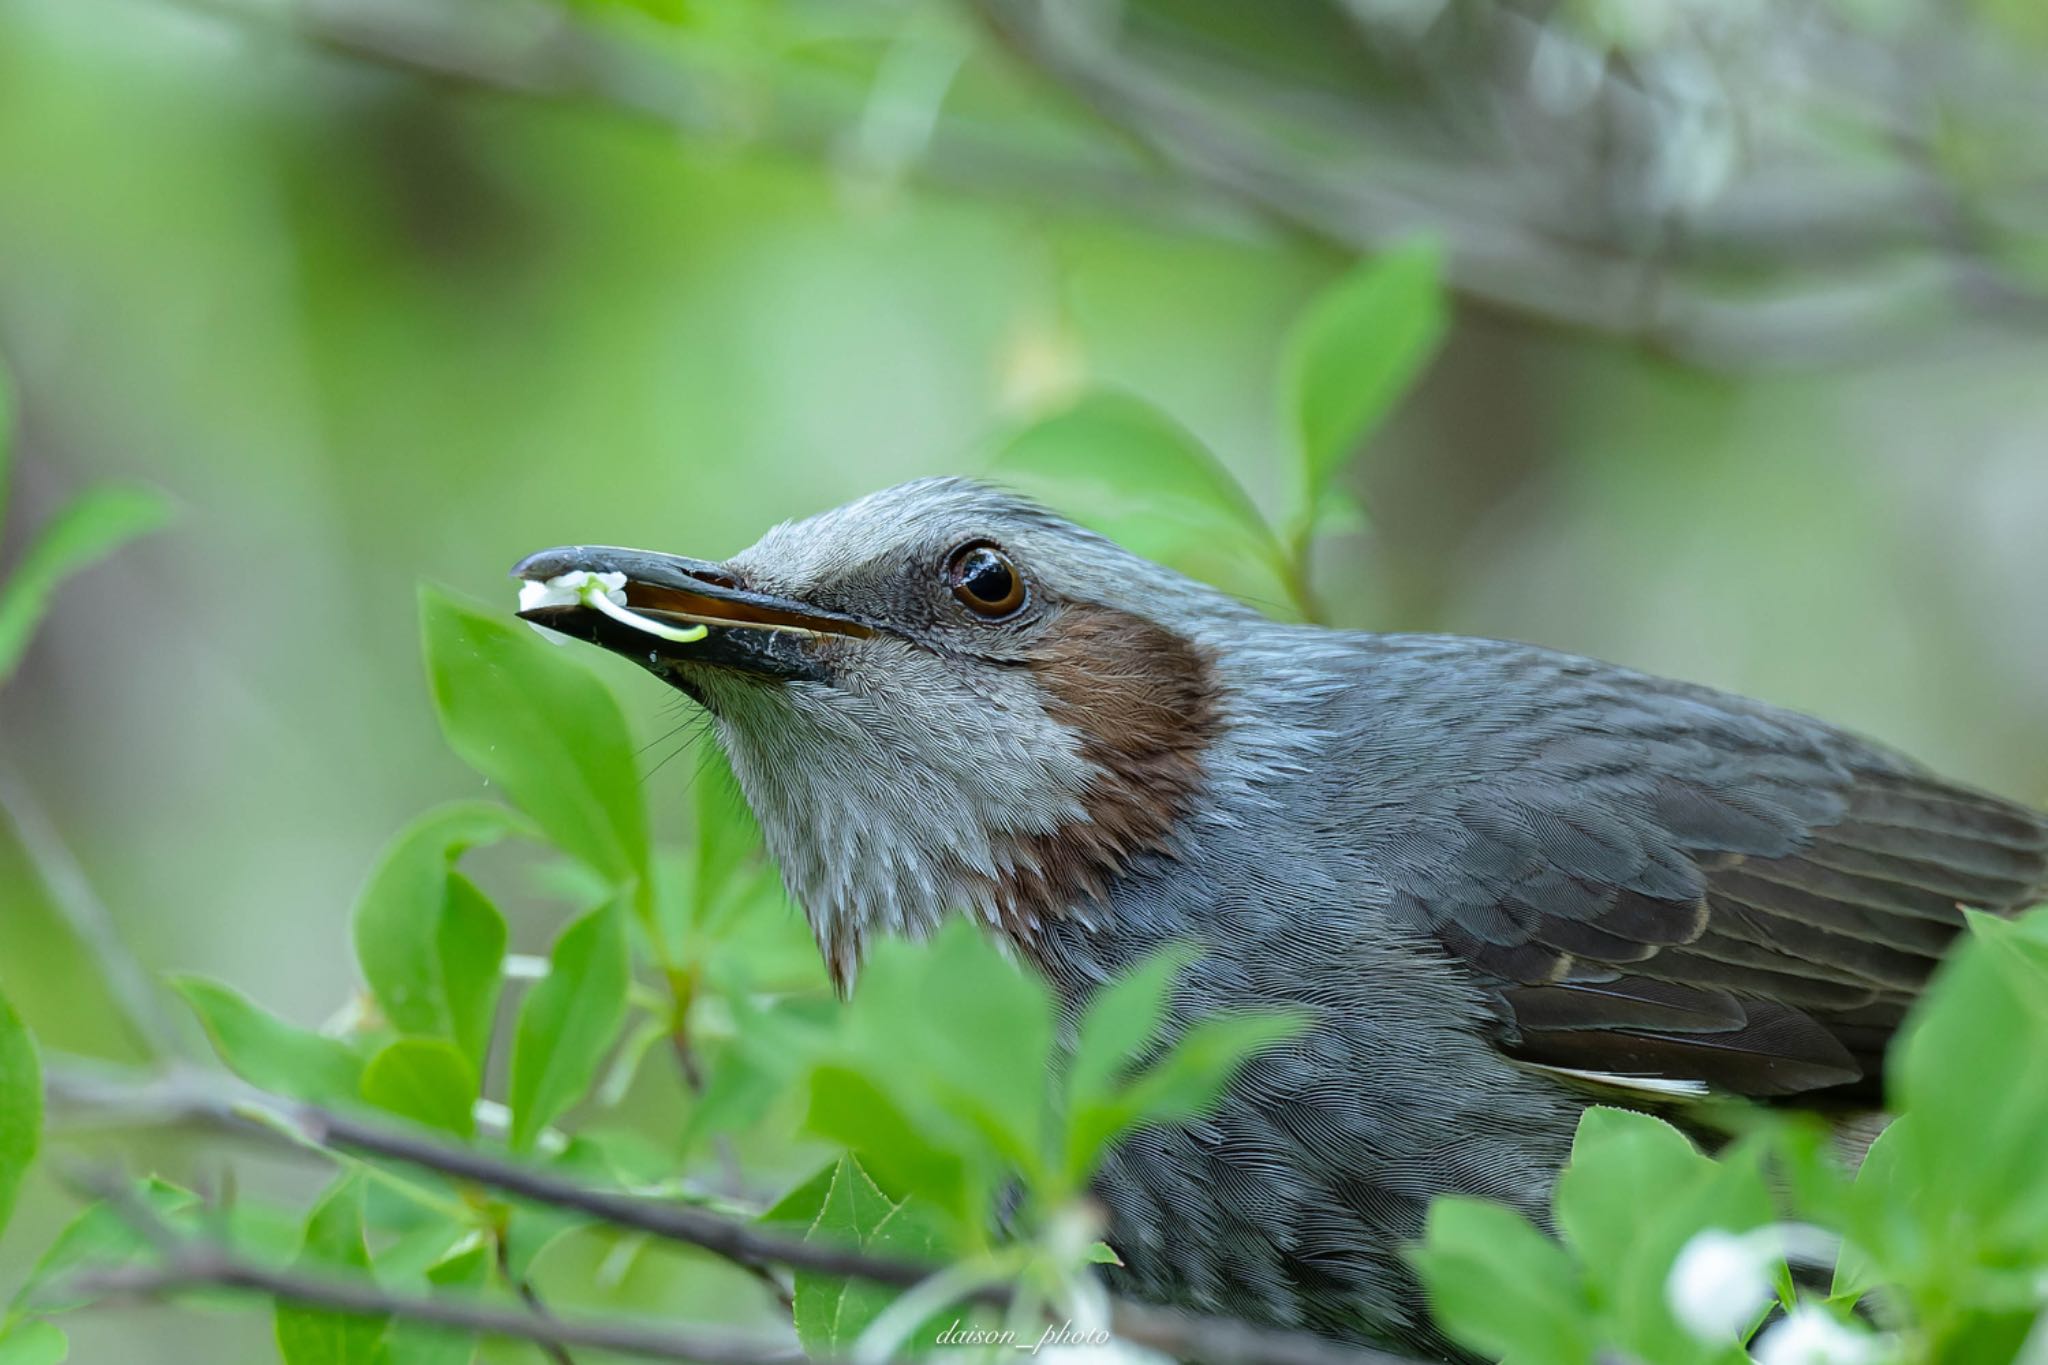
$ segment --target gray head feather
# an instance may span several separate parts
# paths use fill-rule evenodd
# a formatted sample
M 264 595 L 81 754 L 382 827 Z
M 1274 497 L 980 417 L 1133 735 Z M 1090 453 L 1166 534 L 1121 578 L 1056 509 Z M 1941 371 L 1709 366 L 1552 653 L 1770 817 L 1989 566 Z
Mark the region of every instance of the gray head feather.
M 963 479 L 929 479 L 887 489 L 840 508 L 773 528 L 725 566 L 754 588 L 896 627 L 872 639 L 831 643 L 832 681 L 766 682 L 712 669 L 696 680 L 728 756 L 794 896 L 804 906 L 834 974 L 848 982 L 875 932 L 924 933 L 955 908 L 993 923 L 1001 910 L 992 886 L 1019 872 L 1019 842 L 1089 822 L 1091 789 L 1104 777 L 1072 727 L 1057 717 L 1027 660 L 1077 607 L 1100 606 L 1141 618 L 1184 638 L 1212 662 L 1221 727 L 1204 760 L 1205 782 L 1257 801 L 1257 788 L 1293 765 L 1315 737 L 1290 725 L 1286 707 L 1253 718 L 1244 705 L 1255 673 L 1261 697 L 1282 698 L 1328 687 L 1329 672 L 1313 668 L 1317 635 L 1273 625 L 1230 597 L 1135 555 L 1026 501 Z M 1041 607 L 1014 624 L 979 621 L 953 601 L 942 576 L 950 553 L 976 539 L 996 543 L 1013 560 Z M 1208 801 L 1212 819 L 1229 819 L 1226 804 Z M 1085 919 L 1092 907 L 1084 902 L 1060 910 Z

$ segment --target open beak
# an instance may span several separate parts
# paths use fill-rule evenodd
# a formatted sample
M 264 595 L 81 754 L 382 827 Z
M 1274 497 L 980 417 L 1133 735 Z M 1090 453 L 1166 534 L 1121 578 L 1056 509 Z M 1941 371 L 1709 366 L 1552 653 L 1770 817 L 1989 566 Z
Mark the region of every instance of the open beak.
M 585 600 L 540 604 L 518 612 L 523 619 L 610 650 L 666 675 L 670 665 L 702 664 L 783 679 L 821 679 L 824 675 L 817 645 L 829 637 L 866 638 L 876 631 L 855 618 L 797 601 L 749 591 L 718 565 L 686 557 L 608 546 L 567 546 L 538 551 L 513 566 L 514 578 L 543 585 L 570 574 L 623 575 L 624 608 L 607 612 Z

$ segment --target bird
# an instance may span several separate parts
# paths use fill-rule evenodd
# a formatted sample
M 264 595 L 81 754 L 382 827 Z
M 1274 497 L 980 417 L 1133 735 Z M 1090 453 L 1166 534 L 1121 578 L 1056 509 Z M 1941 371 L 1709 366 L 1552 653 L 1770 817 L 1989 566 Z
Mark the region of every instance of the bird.
M 1169 1028 L 1259 1007 L 1302 1011 L 1304 1030 L 1247 1061 L 1216 1108 L 1197 1122 L 1136 1129 L 1110 1151 L 1093 1184 L 1120 1260 L 1112 1286 L 1139 1298 L 1335 1338 L 1463 1359 L 1430 1316 L 1407 1258 L 1432 1199 L 1454 1193 L 1503 1201 L 1542 1225 L 1581 1112 L 1596 1102 L 1655 1107 L 1711 1095 L 1853 1112 L 1882 1105 L 1887 1044 L 1965 923 L 1966 909 L 2010 915 L 2048 897 L 2048 818 L 1817 719 L 1762 702 L 1524 643 L 1430 634 L 1376 634 L 1281 622 L 995 486 L 945 477 L 907 483 L 772 530 L 723 562 L 605 546 L 563 546 L 526 557 L 513 572 L 530 586 L 605 575 L 607 601 L 536 591 L 526 619 L 631 658 L 702 706 L 834 980 L 844 992 L 880 936 L 930 934 L 949 914 L 966 914 L 1048 981 L 1070 1019 L 1104 985 L 1171 944 L 1193 947 L 1172 994 Z

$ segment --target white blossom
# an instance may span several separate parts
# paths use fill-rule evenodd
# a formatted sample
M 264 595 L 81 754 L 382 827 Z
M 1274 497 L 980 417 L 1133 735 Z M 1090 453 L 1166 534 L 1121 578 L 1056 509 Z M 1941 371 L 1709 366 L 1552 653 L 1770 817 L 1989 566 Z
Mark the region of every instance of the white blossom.
M 1886 1339 L 1844 1322 L 1820 1306 L 1802 1303 L 1791 1309 L 1783 1319 L 1767 1328 L 1752 1350 L 1757 1365 L 1876 1365 L 1892 1356 Z
M 572 606 L 586 601 L 588 596 L 601 591 L 604 597 L 616 605 L 625 606 L 628 600 L 624 591 L 625 575 L 617 572 L 593 574 L 587 571 L 577 570 L 548 579 L 544 582 L 529 580 L 520 583 L 519 608 L 522 612 L 556 606 Z
M 1695 1338 L 1710 1343 L 1730 1340 L 1746 1329 L 1774 1294 L 1772 1271 L 1781 1257 L 1779 1240 L 1767 1228 L 1741 1234 L 1710 1228 L 1689 1239 L 1676 1258 L 1666 1285 L 1667 1300 L 1675 1317 Z
M 1834 1234 L 1810 1225 L 1788 1223 L 1760 1226 L 1741 1233 L 1712 1228 L 1697 1234 L 1679 1251 L 1666 1284 L 1667 1301 L 1675 1317 L 1695 1337 L 1708 1345 L 1726 1342 L 1747 1330 L 1776 1293 L 1776 1271 L 1787 1261 L 1824 1267 L 1832 1263 L 1840 1244 Z
M 705 638 L 707 631 L 703 625 L 673 626 L 629 609 L 623 572 L 593 573 L 578 569 L 541 582 L 529 580 L 520 585 L 519 610 L 524 612 L 547 607 L 581 605 L 597 610 L 625 626 L 673 643 L 691 643 Z

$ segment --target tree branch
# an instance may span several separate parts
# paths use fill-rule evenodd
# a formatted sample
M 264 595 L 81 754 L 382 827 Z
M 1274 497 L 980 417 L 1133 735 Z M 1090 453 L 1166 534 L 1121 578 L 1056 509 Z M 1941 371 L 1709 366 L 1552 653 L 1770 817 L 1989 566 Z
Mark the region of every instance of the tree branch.
M 1549 222 L 1556 207 L 1519 193 L 1493 168 L 1381 147 L 1373 173 L 1306 162 L 1285 142 L 1222 118 L 1209 101 L 1107 43 L 1074 36 L 1085 7 L 1035 0 L 959 0 L 1024 63 L 1080 100 L 1133 144 L 1129 150 L 1091 146 L 1054 121 L 1012 137 L 987 121 L 948 112 L 911 159 L 871 170 L 956 192 L 1114 211 L 1117 215 L 1236 235 L 1279 229 L 1349 253 L 1423 234 L 1447 244 L 1447 284 L 1468 301 L 1500 312 L 1640 341 L 1710 368 L 1752 370 L 1855 359 L 1901 348 L 1930 314 L 1959 311 L 2009 325 L 2039 326 L 2048 316 L 2038 292 L 1982 254 L 1958 259 L 1919 214 L 1899 211 L 1928 193 L 1922 183 L 1846 181 L 1801 166 L 1790 187 L 1765 184 L 1756 196 L 1730 191 L 1712 210 L 1662 222 L 1648 243 L 1600 227 Z M 833 90 L 830 81 L 769 79 L 693 58 L 683 41 L 644 41 L 541 0 L 328 0 L 270 5 L 248 0 L 165 0 L 240 25 L 284 29 L 315 50 L 480 89 L 595 106 L 713 146 L 738 143 L 829 165 L 859 164 L 859 90 Z M 1695 266 L 1734 263 L 1742 288 L 1719 289 Z M 1755 288 L 1756 268 L 1783 267 L 1768 289 Z
M 1902 264 L 1883 253 L 1858 272 L 1751 298 L 1713 293 L 1677 271 L 1669 250 L 1626 249 L 1607 240 L 1577 240 L 1528 221 L 1516 202 L 1487 203 L 1455 183 L 1430 195 L 1396 187 L 1393 178 L 1319 174 L 1299 164 L 1281 140 L 1262 137 L 1218 118 L 1207 100 L 1127 56 L 1088 23 L 1085 11 L 1050 0 L 963 0 L 1018 58 L 1086 103 L 1100 118 L 1194 180 L 1299 234 L 1347 250 L 1377 250 L 1418 235 L 1445 242 L 1445 283 L 1470 301 L 1504 312 L 1647 342 L 1693 363 L 1727 370 L 1756 369 L 1867 354 L 1900 337 L 1919 312 L 1964 304 L 1986 317 L 2038 326 L 2048 317 L 2038 293 L 2006 278 L 1981 256 L 1951 258 L 1947 244 L 1916 227 L 1911 244 L 1924 250 Z M 1805 242 L 1833 242 L 1822 223 L 1808 221 L 1802 228 Z M 1711 238 L 1711 229 L 1693 223 L 1681 233 L 1685 241 Z M 1849 254 L 1835 242 L 1832 256 Z
M 806 1359 L 799 1350 L 739 1337 L 618 1322 L 534 1316 L 520 1310 L 451 1298 L 427 1298 L 389 1293 L 369 1283 L 274 1269 L 240 1259 L 218 1247 L 190 1242 L 158 1264 L 87 1272 L 64 1285 L 64 1292 L 99 1299 L 162 1299 L 199 1288 L 229 1288 L 263 1294 L 297 1306 L 353 1314 L 385 1316 L 457 1331 L 530 1342 L 559 1357 L 570 1348 L 584 1348 L 652 1359 L 696 1362 L 700 1365 L 796 1365 Z
M 932 1265 L 806 1242 L 762 1227 L 675 1203 L 593 1187 L 411 1131 L 279 1097 L 204 1074 L 190 1072 L 138 1079 L 52 1064 L 45 1075 L 51 1105 L 94 1110 L 144 1124 L 190 1123 L 238 1134 L 263 1133 L 305 1144 L 408 1164 L 530 1202 L 572 1211 L 605 1223 L 700 1249 L 743 1266 L 772 1265 L 903 1288 L 917 1285 L 940 1269 Z M 1331 1342 L 1308 1334 L 1265 1329 L 1230 1320 L 1118 1300 L 1112 1302 L 1111 1329 L 1125 1340 L 1183 1358 L 1198 1357 L 1209 1365 L 1416 1365 L 1408 1358 Z M 1002 1308 L 1013 1298 L 1010 1286 L 996 1284 L 969 1296 L 970 1300 Z M 519 1316 L 522 1332 L 546 1332 L 550 1325 Z M 311 1300 L 348 1311 L 383 1310 Z M 202 1282 L 263 1287 L 215 1277 Z M 564 1345 L 596 1344 L 560 1337 Z
M 686 1332 L 651 1325 L 559 1319 L 527 1299 L 525 1312 L 458 1297 L 420 1297 L 388 1293 L 370 1279 L 349 1280 L 277 1268 L 242 1258 L 220 1242 L 181 1235 L 126 1183 L 108 1171 L 73 1171 L 69 1182 L 96 1196 L 155 1252 L 160 1264 L 84 1271 L 55 1288 L 55 1300 L 165 1299 L 196 1288 L 231 1288 L 264 1294 L 298 1307 L 397 1319 L 469 1333 L 527 1341 L 555 1360 L 567 1360 L 570 1347 L 710 1365 L 792 1365 L 805 1359 L 801 1352 L 784 1343 L 766 1343 L 727 1333 Z
M 530 1280 L 516 1273 L 512 1261 L 509 1241 L 502 1228 L 493 1230 L 491 1237 L 493 1256 L 500 1278 L 513 1289 L 531 1317 L 550 1324 L 557 1321 Z M 543 1343 L 535 1343 L 554 1365 L 576 1365 L 563 1342 L 551 1340 Z
M 284 31 L 310 49 L 340 58 L 478 90 L 592 107 L 711 146 L 744 144 L 805 161 L 840 163 L 857 152 L 852 137 L 859 97 L 840 99 L 817 87 L 780 87 L 768 93 L 736 85 L 733 72 L 693 63 L 677 50 L 634 41 L 546 0 L 351 0 L 273 5 L 250 0 L 163 0 L 168 4 L 244 28 Z M 1211 197 L 1127 157 L 1070 148 L 1050 154 L 1028 140 L 1003 136 L 986 125 L 950 119 L 937 127 L 913 165 L 895 168 L 937 187 L 969 194 L 1042 199 L 1046 204 L 1104 203 L 1139 218 L 1247 232 L 1249 220 Z
M 826 1275 L 858 1277 L 903 1288 L 918 1283 L 936 1268 L 813 1244 L 674 1202 L 596 1188 L 476 1150 L 261 1091 L 204 1073 L 183 1072 L 136 1080 L 93 1075 L 79 1068 L 51 1065 L 45 1075 L 50 1104 L 119 1114 L 127 1123 L 194 1124 L 228 1133 L 288 1138 L 295 1143 L 403 1163 L 539 1204 L 574 1212 L 608 1224 L 695 1247 L 743 1265 L 778 1264 Z

